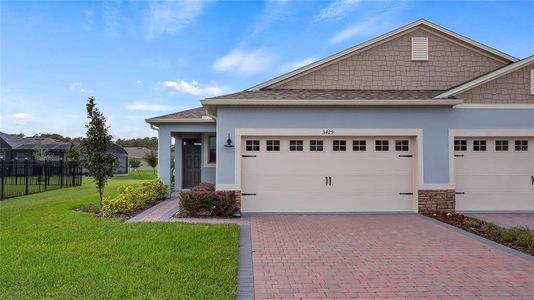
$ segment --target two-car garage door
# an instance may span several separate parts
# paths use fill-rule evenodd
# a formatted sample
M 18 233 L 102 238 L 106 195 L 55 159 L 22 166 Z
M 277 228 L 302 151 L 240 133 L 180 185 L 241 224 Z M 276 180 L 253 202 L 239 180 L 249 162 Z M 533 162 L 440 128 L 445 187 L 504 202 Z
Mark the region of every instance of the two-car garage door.
M 413 174 L 415 139 L 407 137 L 371 137 L 254 137 L 242 137 L 241 171 L 242 212 L 345 212 L 368 211 L 414 211 L 413 188 Z
M 458 137 L 454 141 L 456 194 L 456 211 L 534 211 L 534 138 L 489 137 L 476 137 L 464 138 Z

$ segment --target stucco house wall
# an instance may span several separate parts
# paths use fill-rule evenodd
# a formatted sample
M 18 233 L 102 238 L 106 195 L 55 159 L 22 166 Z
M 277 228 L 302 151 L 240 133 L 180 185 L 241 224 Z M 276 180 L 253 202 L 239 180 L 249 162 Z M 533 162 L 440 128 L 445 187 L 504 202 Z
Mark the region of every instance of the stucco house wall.
M 443 107 L 329 107 L 327 111 L 322 107 L 265 107 L 260 110 L 252 107 L 219 107 L 218 111 L 217 168 L 217 184 L 226 185 L 235 185 L 235 156 L 234 149 L 222 147 L 226 141 L 228 132 L 234 140 L 236 128 L 342 128 L 423 129 L 424 184 L 449 184 L 449 140 L 448 133 L 449 129 L 534 129 L 534 109 L 471 109 Z
M 503 61 L 485 55 L 439 36 L 426 30 L 418 29 L 385 43 L 343 59 L 305 75 L 273 87 L 279 89 L 341 89 L 394 90 L 444 90 L 460 84 L 506 65 Z M 429 61 L 411 61 L 411 37 L 428 37 Z

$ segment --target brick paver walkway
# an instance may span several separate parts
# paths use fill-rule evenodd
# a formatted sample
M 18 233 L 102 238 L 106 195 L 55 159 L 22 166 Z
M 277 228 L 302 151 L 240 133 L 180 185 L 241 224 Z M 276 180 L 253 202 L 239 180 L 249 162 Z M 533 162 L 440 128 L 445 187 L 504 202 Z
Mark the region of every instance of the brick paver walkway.
M 254 215 L 250 217 L 253 258 L 253 268 L 255 295 L 256 299 L 282 298 L 287 299 L 386 298 L 400 299 L 404 298 L 489 299 L 534 299 L 534 262 L 510 254 L 432 222 L 417 215 Z
M 465 215 L 470 216 L 493 223 L 498 226 L 505 227 L 524 226 L 534 230 L 534 213 L 464 213 Z

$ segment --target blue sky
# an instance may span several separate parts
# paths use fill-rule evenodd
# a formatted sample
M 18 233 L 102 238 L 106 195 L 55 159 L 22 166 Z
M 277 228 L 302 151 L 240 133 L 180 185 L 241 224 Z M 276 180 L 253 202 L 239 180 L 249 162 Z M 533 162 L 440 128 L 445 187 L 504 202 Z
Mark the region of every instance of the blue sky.
M 534 1 L 512 2 L 362 1 L 358 0 L 318 1 L 211 1 L 56 1 L 50 2 L 0 1 L 1 42 L 0 49 L 0 131 L 30 134 L 51 132 L 80 137 L 84 132 L 86 98 L 94 95 L 99 107 L 107 117 L 115 139 L 156 135 L 142 119 L 199 106 L 198 99 L 241 90 L 374 37 L 420 18 L 425 18 L 440 25 L 519 58 L 534 54 Z

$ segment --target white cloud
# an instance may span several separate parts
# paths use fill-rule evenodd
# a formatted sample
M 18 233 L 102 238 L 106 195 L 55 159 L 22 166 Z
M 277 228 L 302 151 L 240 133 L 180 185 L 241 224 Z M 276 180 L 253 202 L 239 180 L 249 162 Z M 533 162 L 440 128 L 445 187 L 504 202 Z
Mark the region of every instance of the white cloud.
M 175 109 L 177 107 L 164 104 L 148 102 L 139 101 L 135 101 L 133 102 L 123 102 L 122 104 L 126 109 L 136 111 L 167 111 Z
M 351 12 L 354 7 L 356 7 L 358 3 L 362 2 L 362 0 L 339 0 L 332 3 L 327 7 L 321 10 L 315 18 L 316 21 L 323 21 L 335 19 L 338 19 L 346 15 Z
M 87 89 L 83 88 L 82 89 L 82 84 L 79 82 L 74 82 L 69 85 L 69 89 L 73 91 L 79 91 L 81 93 L 87 93 L 88 91 Z
M 21 112 L 17 113 L 9 114 L 1 116 L 2 121 L 3 119 L 7 120 L 12 121 L 16 124 L 20 125 L 24 125 L 28 123 L 32 118 L 32 115 L 28 113 Z
M 312 63 L 318 60 L 316 57 L 309 57 L 304 59 L 296 61 L 292 61 L 284 64 L 277 69 L 281 72 L 289 72 Z
M 405 8 L 408 1 L 385 1 L 383 2 L 372 2 L 369 4 L 378 4 L 379 7 L 369 11 L 366 17 L 361 18 L 358 22 L 354 23 L 336 34 L 329 40 L 331 44 L 335 44 L 346 41 L 355 37 L 362 36 L 369 36 L 376 35 L 384 31 L 397 25 L 397 19 L 392 16 Z
M 120 34 L 121 24 L 123 20 L 123 17 L 121 13 L 121 3 L 117 1 L 112 2 L 110 1 L 104 1 L 103 3 L 102 10 L 104 23 L 106 34 L 113 36 L 117 36 Z
M 137 84 L 141 84 L 143 82 L 141 80 L 137 80 L 136 82 Z
M 200 84 L 196 81 L 189 82 L 182 80 L 178 81 L 163 81 L 162 85 L 175 91 L 181 92 L 197 96 L 216 96 L 222 94 L 223 92 L 221 88 L 214 84 L 206 86 Z
M 153 39 L 165 34 L 173 35 L 179 32 L 192 23 L 202 14 L 208 1 L 196 0 L 187 0 L 183 1 L 164 1 L 150 2 L 144 16 L 145 30 L 148 39 Z
M 271 0 L 266 2 L 265 8 L 260 12 L 256 18 L 255 22 L 252 29 L 252 34 L 247 38 L 249 39 L 262 32 L 269 28 L 271 25 L 277 21 L 283 20 L 289 17 L 290 12 L 287 8 L 287 4 L 291 0 Z
M 246 51 L 239 49 L 235 49 L 217 60 L 213 63 L 212 68 L 216 71 L 232 73 L 243 76 L 253 75 L 264 71 L 271 67 L 277 58 L 274 54 L 269 52 L 264 49 L 258 49 L 250 51 Z

